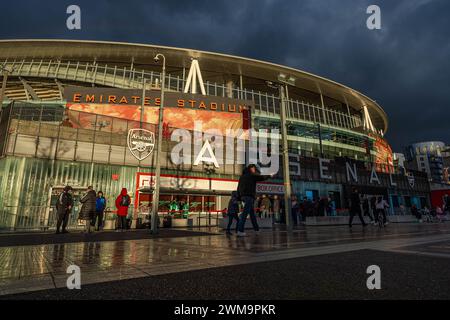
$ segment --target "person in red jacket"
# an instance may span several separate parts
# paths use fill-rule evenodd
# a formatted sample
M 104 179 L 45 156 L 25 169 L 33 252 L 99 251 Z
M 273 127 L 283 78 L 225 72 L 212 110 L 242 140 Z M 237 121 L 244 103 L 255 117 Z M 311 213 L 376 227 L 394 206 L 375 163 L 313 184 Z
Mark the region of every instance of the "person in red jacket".
M 125 231 L 127 226 L 126 218 L 128 214 L 128 207 L 129 207 L 131 203 L 131 199 L 127 192 L 127 188 L 122 188 L 122 190 L 120 194 L 116 199 L 115 204 L 117 209 L 118 223 L 118 231 Z

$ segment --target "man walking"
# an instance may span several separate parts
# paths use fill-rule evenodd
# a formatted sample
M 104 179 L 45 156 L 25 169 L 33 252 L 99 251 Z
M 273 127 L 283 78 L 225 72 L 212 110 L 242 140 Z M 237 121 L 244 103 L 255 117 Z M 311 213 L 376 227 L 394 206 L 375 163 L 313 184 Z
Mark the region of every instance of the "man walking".
M 240 198 L 244 203 L 244 207 L 243 211 L 240 216 L 237 237 L 246 236 L 245 231 L 244 233 L 246 219 L 249 214 L 254 230 L 258 232 L 259 230 L 254 210 L 254 205 L 256 193 L 256 186 L 257 182 L 263 181 L 268 179 L 272 176 L 262 176 L 257 172 L 256 165 L 250 164 L 244 171 L 239 180 L 238 187 L 238 193 Z
M 365 227 L 367 226 L 362 216 L 361 209 L 361 202 L 360 195 L 357 189 L 355 188 L 354 188 L 350 198 L 351 205 L 350 210 L 350 212 L 349 227 L 352 228 L 352 224 L 354 216 L 358 215 L 364 228 Z
M 58 200 L 56 204 L 57 214 L 57 221 L 56 234 L 59 234 L 61 226 L 62 224 L 62 233 L 69 233 L 66 229 L 70 212 L 73 206 L 73 199 L 71 194 L 72 188 L 71 186 L 67 186 L 63 188 L 63 192 L 59 195 Z

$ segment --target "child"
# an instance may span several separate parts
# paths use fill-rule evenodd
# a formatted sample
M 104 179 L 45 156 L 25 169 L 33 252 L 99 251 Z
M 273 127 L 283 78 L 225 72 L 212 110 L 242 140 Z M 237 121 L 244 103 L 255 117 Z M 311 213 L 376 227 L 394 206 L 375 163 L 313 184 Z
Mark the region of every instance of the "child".
M 238 195 L 237 191 L 233 191 L 231 195 L 231 198 L 228 205 L 227 216 L 228 214 L 228 223 L 226 231 L 227 236 L 232 234 L 230 230 L 234 218 L 236 221 L 236 231 L 237 231 L 239 219 L 238 215 L 239 211 L 239 202 Z

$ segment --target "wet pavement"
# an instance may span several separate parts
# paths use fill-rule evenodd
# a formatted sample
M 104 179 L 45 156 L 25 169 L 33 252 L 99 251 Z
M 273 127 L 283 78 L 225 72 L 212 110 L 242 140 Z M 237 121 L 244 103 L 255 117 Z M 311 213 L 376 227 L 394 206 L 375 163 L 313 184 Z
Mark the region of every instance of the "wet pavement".
M 432 255 L 433 251 L 427 252 L 426 247 L 437 243 L 441 245 L 450 243 L 450 222 L 441 224 L 391 224 L 386 228 L 381 230 L 372 226 L 365 229 L 358 225 L 351 230 L 346 227 L 317 227 L 299 228 L 290 233 L 283 230 L 265 230 L 256 235 L 250 231 L 248 237 L 242 238 L 230 237 L 220 234 L 156 238 L 102 241 L 94 241 L 33 245 L 9 246 L 0 247 L 0 294 L 3 295 L 49 289 L 65 288 L 68 275 L 66 271 L 68 266 L 75 265 L 80 266 L 82 285 L 106 282 L 115 282 L 128 279 L 146 278 L 160 275 L 177 274 L 188 271 L 216 269 L 233 266 L 246 265 L 306 257 L 327 256 L 357 252 L 363 250 L 374 250 L 401 254 L 402 250 L 414 255 L 419 254 L 421 249 Z M 448 253 L 440 251 L 435 254 L 441 259 L 446 259 Z M 202 230 L 213 233 L 219 230 Z

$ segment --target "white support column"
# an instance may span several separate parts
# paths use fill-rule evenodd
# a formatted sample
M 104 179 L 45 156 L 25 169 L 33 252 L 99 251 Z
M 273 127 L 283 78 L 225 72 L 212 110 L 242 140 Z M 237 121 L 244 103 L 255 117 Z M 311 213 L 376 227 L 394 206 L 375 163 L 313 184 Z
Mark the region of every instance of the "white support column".
M 375 132 L 377 132 L 376 131 L 371 120 L 370 115 L 369 113 L 366 105 L 364 105 L 363 108 L 363 127 L 368 130 Z
M 198 81 L 200 88 L 201 93 L 202 95 L 206 95 L 206 91 L 205 89 L 203 80 L 198 61 L 199 60 L 193 59 L 191 63 L 191 65 L 186 82 L 186 84 L 184 89 L 184 93 L 189 93 L 196 94 L 197 92 L 197 81 Z

